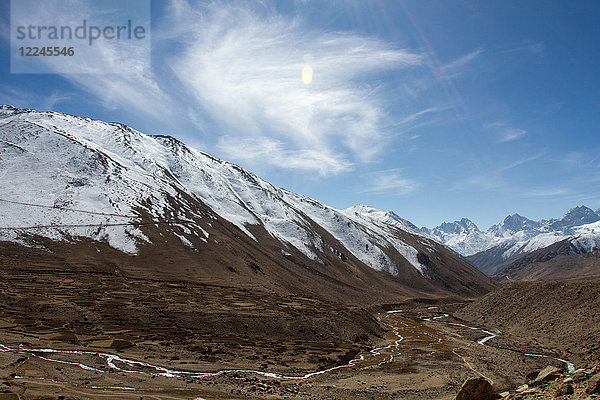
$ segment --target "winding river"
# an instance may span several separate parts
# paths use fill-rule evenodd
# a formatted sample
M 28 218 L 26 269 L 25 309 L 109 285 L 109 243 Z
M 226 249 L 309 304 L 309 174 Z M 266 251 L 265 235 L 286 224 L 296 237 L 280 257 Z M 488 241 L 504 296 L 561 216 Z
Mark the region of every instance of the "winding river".
M 46 361 L 76 366 L 82 369 L 101 373 L 118 372 L 132 374 L 140 374 L 179 378 L 202 378 L 237 373 L 258 375 L 270 378 L 288 380 L 303 380 L 337 370 L 354 367 L 361 363 L 372 362 L 372 364 L 366 365 L 361 369 L 374 368 L 392 362 L 404 338 L 400 333 L 400 327 L 384 321 L 379 317 L 380 322 L 387 326 L 395 336 L 395 341 L 385 346 L 375 348 L 366 353 L 361 354 L 344 364 L 321 370 L 307 373 L 303 375 L 289 375 L 250 369 L 228 369 L 211 372 L 197 372 L 172 369 L 136 360 L 130 359 L 114 354 L 102 352 L 71 350 L 61 350 L 49 348 L 31 348 L 20 345 L 14 348 L 0 343 L 0 352 L 11 352 L 30 355 Z M 483 332 L 486 336 L 476 341 L 482 345 L 500 335 L 484 329 L 453 322 L 443 321 L 449 314 L 441 314 L 433 317 L 422 318 L 426 321 L 438 322 Z M 97 358 L 101 366 L 94 366 L 82 362 L 61 360 L 59 356 L 84 356 Z M 569 361 L 539 354 L 523 354 L 532 357 L 548 357 L 553 358 L 566 364 L 570 373 L 575 369 L 574 365 Z M 388 314 L 400 313 L 404 310 L 390 310 Z M 381 355 L 385 355 L 382 361 L 374 363 Z M 392 321 L 397 324 L 403 322 L 397 321 Z M 434 310 L 434 306 L 427 309 Z
M 500 335 L 500 333 L 494 333 L 482 328 L 474 327 L 463 324 L 450 322 L 440 320 L 450 316 L 447 314 L 442 314 L 432 317 L 422 318 L 426 321 L 432 321 L 444 323 L 450 325 L 462 327 L 473 330 L 478 330 L 482 332 L 487 335 L 482 338 L 477 340 L 477 343 L 483 345 L 488 341 Z M 560 358 L 541 354 L 523 353 L 523 355 L 530 357 L 539 357 L 550 358 L 561 362 L 565 364 L 569 373 L 575 371 L 575 367 L 573 363 L 567 360 Z M 431 306 L 428 310 L 432 310 Z
M 62 350 L 47 348 L 29 348 L 24 346 L 12 347 L 0 343 L 0 352 L 11 352 L 30 355 L 46 361 L 77 366 L 83 370 L 105 373 L 114 372 L 142 374 L 169 377 L 203 378 L 235 373 L 252 374 L 276 379 L 295 380 L 303 380 L 333 371 L 341 369 L 353 367 L 360 363 L 368 361 L 368 358 L 375 358 L 389 351 L 389 359 L 386 355 L 383 361 L 365 368 L 380 366 L 393 361 L 394 350 L 398 351 L 400 344 L 405 338 L 400 334 L 400 328 L 380 320 L 384 324 L 390 328 L 396 338 L 391 344 L 373 349 L 360 355 L 344 364 L 302 375 L 288 375 L 249 369 L 228 369 L 212 372 L 195 372 L 178 370 L 126 358 L 114 354 L 102 352 L 71 350 Z M 99 368 L 80 362 L 60 360 L 51 355 L 88 356 L 98 358 L 104 366 Z

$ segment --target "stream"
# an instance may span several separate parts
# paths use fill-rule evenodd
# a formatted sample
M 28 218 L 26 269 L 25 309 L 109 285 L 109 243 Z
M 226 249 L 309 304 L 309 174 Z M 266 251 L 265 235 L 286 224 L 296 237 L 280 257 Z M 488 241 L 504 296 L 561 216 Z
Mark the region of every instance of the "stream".
M 473 330 L 478 330 L 486 334 L 487 336 L 477 340 L 477 343 L 483 345 L 488 341 L 500 335 L 500 333 L 494 333 L 482 328 L 474 327 L 463 324 L 444 321 L 440 321 L 440 320 L 449 316 L 448 314 L 441 314 L 436 316 L 432 317 L 423 318 L 424 321 L 429 321 L 445 323 L 445 324 L 467 328 Z M 575 367 L 573 363 L 567 360 L 561 358 L 545 355 L 539 354 L 523 353 L 523 355 L 530 357 L 539 357 L 550 358 L 561 362 L 565 364 L 569 373 L 575 371 Z M 434 307 L 430 307 L 429 310 L 436 308 Z M 397 311 L 391 311 L 394 312 L 399 312 Z
M 384 353 L 388 353 L 381 362 L 365 366 L 361 369 L 373 368 L 392 362 L 394 358 L 394 350 L 398 351 L 400 344 L 404 339 L 400 332 L 400 328 L 381 320 L 379 321 L 389 327 L 397 339 L 385 346 L 375 348 L 343 364 L 326 369 L 307 373 L 303 375 L 289 375 L 250 369 L 228 369 L 211 372 L 198 372 L 178 370 L 130 359 L 110 353 L 89 351 L 71 350 L 60 350 L 48 348 L 29 348 L 22 345 L 14 348 L 0 343 L 0 352 L 12 352 L 26 354 L 46 361 L 77 366 L 82 369 L 101 373 L 118 372 L 132 374 L 141 374 L 180 378 L 203 378 L 236 373 L 253 374 L 275 379 L 296 380 L 303 380 L 337 370 L 354 367 L 363 362 L 373 361 Z M 487 330 L 458 323 L 443 321 L 449 314 L 441 314 L 433 317 L 422 318 L 425 321 L 438 322 L 483 332 L 486 336 L 477 340 L 477 343 L 483 345 L 490 340 L 500 335 Z M 99 359 L 101 367 L 89 365 L 82 362 L 70 361 L 58 359 L 58 355 L 85 356 Z M 524 356 L 552 358 L 566 364 L 568 371 L 572 372 L 576 369 L 571 362 L 559 358 L 538 354 L 529 354 L 525 353 Z M 387 311 L 388 314 L 401 313 L 402 310 Z M 427 309 L 433 310 L 434 306 Z
M 10 347 L 0 343 L 0 352 L 12 352 L 30 355 L 46 361 L 77 366 L 82 369 L 102 373 L 116 372 L 127 373 L 133 373 L 169 377 L 181 377 L 196 378 L 213 377 L 226 374 L 240 373 L 253 374 L 276 379 L 297 380 L 303 380 L 333 371 L 341 369 L 353 367 L 362 362 L 368 361 L 366 357 L 374 357 L 381 356 L 383 352 L 390 351 L 389 358 L 387 356 L 383 361 L 363 368 L 379 366 L 393 361 L 393 349 L 397 350 L 404 338 L 400 333 L 398 327 L 381 321 L 391 329 L 397 339 L 388 345 L 375 348 L 366 353 L 360 355 L 344 364 L 302 375 L 287 375 L 251 369 L 228 369 L 212 372 L 199 372 L 185 371 L 172 369 L 122 357 L 114 354 L 101 352 L 72 350 L 60 350 L 48 348 L 28 348 L 21 345 L 17 347 Z M 58 355 L 75 355 L 96 357 L 100 359 L 105 368 L 99 368 L 80 362 L 62 360 L 55 358 L 51 358 L 51 354 Z

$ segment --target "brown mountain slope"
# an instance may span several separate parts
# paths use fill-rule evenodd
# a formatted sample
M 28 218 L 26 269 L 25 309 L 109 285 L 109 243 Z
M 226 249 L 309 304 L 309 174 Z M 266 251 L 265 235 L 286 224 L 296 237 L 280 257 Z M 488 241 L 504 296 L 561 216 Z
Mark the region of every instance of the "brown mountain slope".
M 592 279 L 596 279 L 600 277 L 600 252 L 596 251 L 592 252 L 584 252 L 574 246 L 570 240 L 564 240 L 541 249 L 539 249 L 520 258 L 510 264 L 494 275 L 493 278 L 499 281 L 532 280 L 566 280 L 573 279 L 577 280 Z
M 495 291 L 472 303 L 456 313 L 456 316 L 470 322 L 514 335 L 556 350 L 560 356 L 573 362 L 577 365 L 595 360 L 600 356 L 600 281 L 584 281 L 580 282 L 521 282 L 507 283 Z

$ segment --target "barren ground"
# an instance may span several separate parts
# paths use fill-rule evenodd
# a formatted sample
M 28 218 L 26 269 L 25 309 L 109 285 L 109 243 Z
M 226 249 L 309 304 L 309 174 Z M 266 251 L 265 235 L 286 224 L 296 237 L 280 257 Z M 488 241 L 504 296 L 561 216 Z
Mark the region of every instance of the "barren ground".
M 553 360 L 522 355 L 547 351 L 529 346 L 502 335 L 481 345 L 475 341 L 487 335 L 483 331 L 447 324 L 451 317 L 427 321 L 422 319 L 454 311 L 459 304 L 438 305 L 434 308 L 421 304 L 398 305 L 402 312 L 373 312 L 298 296 L 281 297 L 272 293 L 255 290 L 127 278 L 114 275 L 87 273 L 74 274 L 6 267 L 0 273 L 0 394 L 0 399 L 95 399 L 108 398 L 131 399 L 288 399 L 453 399 L 464 379 L 481 374 L 490 379 L 499 391 L 527 382 L 527 374 L 542 368 Z M 323 374 L 305 375 L 335 367 Z

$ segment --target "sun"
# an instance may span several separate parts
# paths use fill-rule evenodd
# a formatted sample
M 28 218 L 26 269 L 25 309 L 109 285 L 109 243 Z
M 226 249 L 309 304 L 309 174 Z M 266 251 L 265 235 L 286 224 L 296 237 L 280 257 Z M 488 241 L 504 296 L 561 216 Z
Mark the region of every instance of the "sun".
M 313 76 L 313 68 L 307 65 L 303 67 L 302 72 L 302 82 L 305 84 L 309 84 L 312 82 Z

